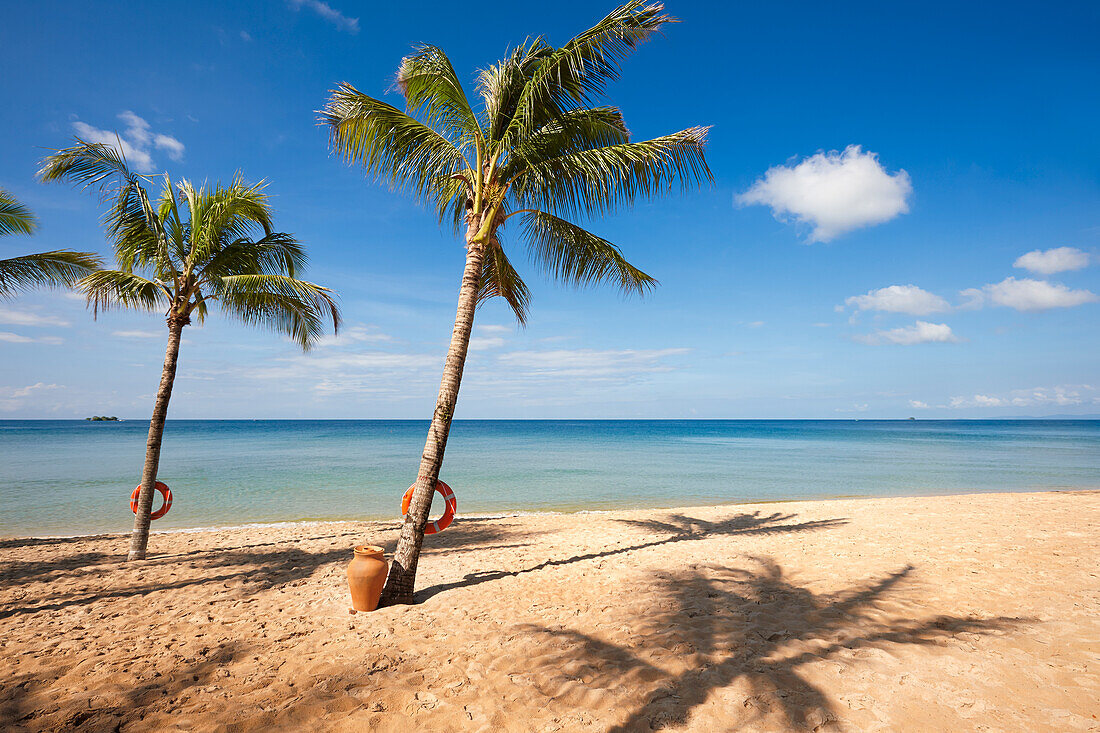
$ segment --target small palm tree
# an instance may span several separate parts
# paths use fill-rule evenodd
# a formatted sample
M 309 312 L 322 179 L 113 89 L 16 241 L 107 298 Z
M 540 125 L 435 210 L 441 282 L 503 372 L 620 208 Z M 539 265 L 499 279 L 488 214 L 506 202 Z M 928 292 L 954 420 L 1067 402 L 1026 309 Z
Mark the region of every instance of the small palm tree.
M 174 184 L 166 175 L 155 207 L 142 184 L 151 177 L 135 175 L 115 147 L 76 140 L 77 144 L 47 157 L 39 174 L 44 181 L 65 180 L 101 190 L 115 201 L 105 218 L 108 235 L 113 242 L 118 269 L 93 272 L 77 283 L 94 311 L 121 307 L 165 311 L 169 336 L 163 370 L 148 433 L 147 451 L 128 559 L 145 559 L 164 423 L 175 376 L 182 331 L 195 317 L 201 324 L 211 304 L 248 324 L 263 326 L 287 334 L 306 350 L 323 332 L 328 319 L 337 330 L 340 317 L 330 290 L 296 278 L 306 261 L 305 251 L 292 235 L 274 231 L 264 183 L 247 185 L 238 177 L 231 185 L 196 188 L 187 180 Z
M 0 260 L 0 299 L 10 298 L 21 290 L 39 286 L 70 286 L 89 272 L 100 266 L 101 262 L 94 254 L 67 250 L 58 250 Z M 0 236 L 19 234 L 31 235 L 37 227 L 37 220 L 31 211 L 7 191 L 0 189 Z
M 632 50 L 673 18 L 663 14 L 663 4 L 631 0 L 558 49 L 537 38 L 520 45 L 507 58 L 481 71 L 476 80 L 482 108 L 473 109 L 445 52 L 425 45 L 401 61 L 396 82 L 406 101 L 405 112 L 345 84 L 334 90 L 320 116 L 329 129 L 334 150 L 377 177 L 409 192 L 434 208 L 441 220 L 453 223 L 456 234 L 465 229 L 466 259 L 453 334 L 411 504 L 393 558 L 381 603 L 410 603 L 424 531 L 451 424 L 477 304 L 499 296 L 510 305 L 520 323 L 525 322 L 530 292 L 503 249 L 499 233 L 516 216 L 534 264 L 563 282 L 578 286 L 608 282 L 628 293 L 645 293 L 657 281 L 629 263 L 615 245 L 573 222 L 631 205 L 637 198 L 666 192 L 675 183 L 686 186 L 711 177 L 703 155 L 707 128 L 695 127 L 642 142 L 631 142 L 620 111 L 612 106 L 594 104 Z

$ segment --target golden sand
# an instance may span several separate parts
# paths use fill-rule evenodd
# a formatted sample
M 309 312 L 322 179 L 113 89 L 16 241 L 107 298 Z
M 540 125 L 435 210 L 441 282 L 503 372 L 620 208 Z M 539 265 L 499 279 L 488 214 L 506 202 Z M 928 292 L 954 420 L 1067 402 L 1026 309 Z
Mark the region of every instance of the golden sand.
M 303 524 L 153 535 L 147 562 L 124 563 L 125 537 L 0 540 L 0 730 L 494 730 L 521 731 L 634 730 L 1065 731 L 1100 730 L 1100 492 L 1069 492 L 831 501 L 463 520 L 429 541 L 420 565 L 418 605 L 351 615 L 344 571 L 353 545 L 368 542 L 393 548 L 396 523 Z

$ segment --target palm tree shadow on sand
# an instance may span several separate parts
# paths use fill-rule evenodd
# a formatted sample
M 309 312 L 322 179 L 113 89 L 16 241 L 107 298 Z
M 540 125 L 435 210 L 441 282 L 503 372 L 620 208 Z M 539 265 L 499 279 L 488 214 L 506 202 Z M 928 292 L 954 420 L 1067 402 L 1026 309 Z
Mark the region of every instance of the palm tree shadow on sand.
M 793 522 L 797 515 L 775 512 L 764 516 L 759 510 L 716 521 L 709 521 L 679 513 L 669 515 L 667 521 L 647 520 L 617 520 L 656 535 L 641 543 L 546 561 L 521 570 L 489 570 L 466 574 L 461 580 L 427 587 L 416 592 L 415 600 L 420 603 L 444 591 L 471 586 L 550 568 L 589 560 L 605 558 L 673 543 L 734 535 L 759 535 L 793 533 L 826 529 L 847 524 L 844 518 Z
M 882 577 L 838 592 L 817 594 L 786 579 L 783 569 L 770 557 L 749 557 L 751 569 L 712 565 L 658 575 L 652 613 L 638 620 L 629 645 L 617 645 L 574 630 L 529 626 L 527 630 L 547 635 L 546 647 L 556 649 L 561 659 L 543 660 L 549 669 L 575 668 L 579 660 L 586 687 L 650 689 L 649 693 L 613 732 L 679 728 L 700 706 L 725 703 L 730 707 L 720 713 L 725 730 L 840 730 L 838 710 L 823 690 L 811 683 L 801 671 L 804 666 L 867 649 L 879 649 L 893 645 L 939 645 L 962 633 L 991 635 L 1031 620 L 1004 617 L 970 618 L 936 615 L 923 618 L 892 617 L 880 605 L 913 571 L 911 564 Z M 736 692 L 713 693 L 743 683 Z

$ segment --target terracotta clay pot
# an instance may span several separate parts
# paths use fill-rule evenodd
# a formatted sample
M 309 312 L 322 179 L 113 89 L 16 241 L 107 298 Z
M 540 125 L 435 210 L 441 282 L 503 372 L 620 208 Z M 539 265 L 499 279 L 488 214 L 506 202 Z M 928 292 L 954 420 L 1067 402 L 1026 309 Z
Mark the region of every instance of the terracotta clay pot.
M 388 573 L 388 566 L 383 556 L 383 547 L 363 545 L 354 547 L 354 556 L 347 567 L 347 573 L 353 608 L 357 611 L 372 611 L 376 609 Z

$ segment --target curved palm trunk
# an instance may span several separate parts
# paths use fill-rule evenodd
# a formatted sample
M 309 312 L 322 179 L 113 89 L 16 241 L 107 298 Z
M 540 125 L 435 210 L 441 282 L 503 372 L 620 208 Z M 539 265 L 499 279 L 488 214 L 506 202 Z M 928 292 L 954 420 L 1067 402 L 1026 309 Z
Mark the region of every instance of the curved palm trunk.
M 465 268 L 459 295 L 456 317 L 449 349 L 446 359 L 436 406 L 423 453 L 413 495 L 390 566 L 389 573 L 380 601 L 379 606 L 412 603 L 417 564 L 424 538 L 424 532 L 441 466 L 463 372 L 477 303 L 477 297 L 486 247 L 480 243 L 468 243 Z
M 176 317 L 169 318 L 169 336 L 161 379 L 150 423 L 147 441 L 147 449 L 138 503 L 128 556 L 128 560 L 138 560 L 145 559 L 149 536 L 151 509 L 154 497 L 154 487 L 157 477 L 164 425 L 176 373 L 177 360 L 182 331 L 187 320 Z

